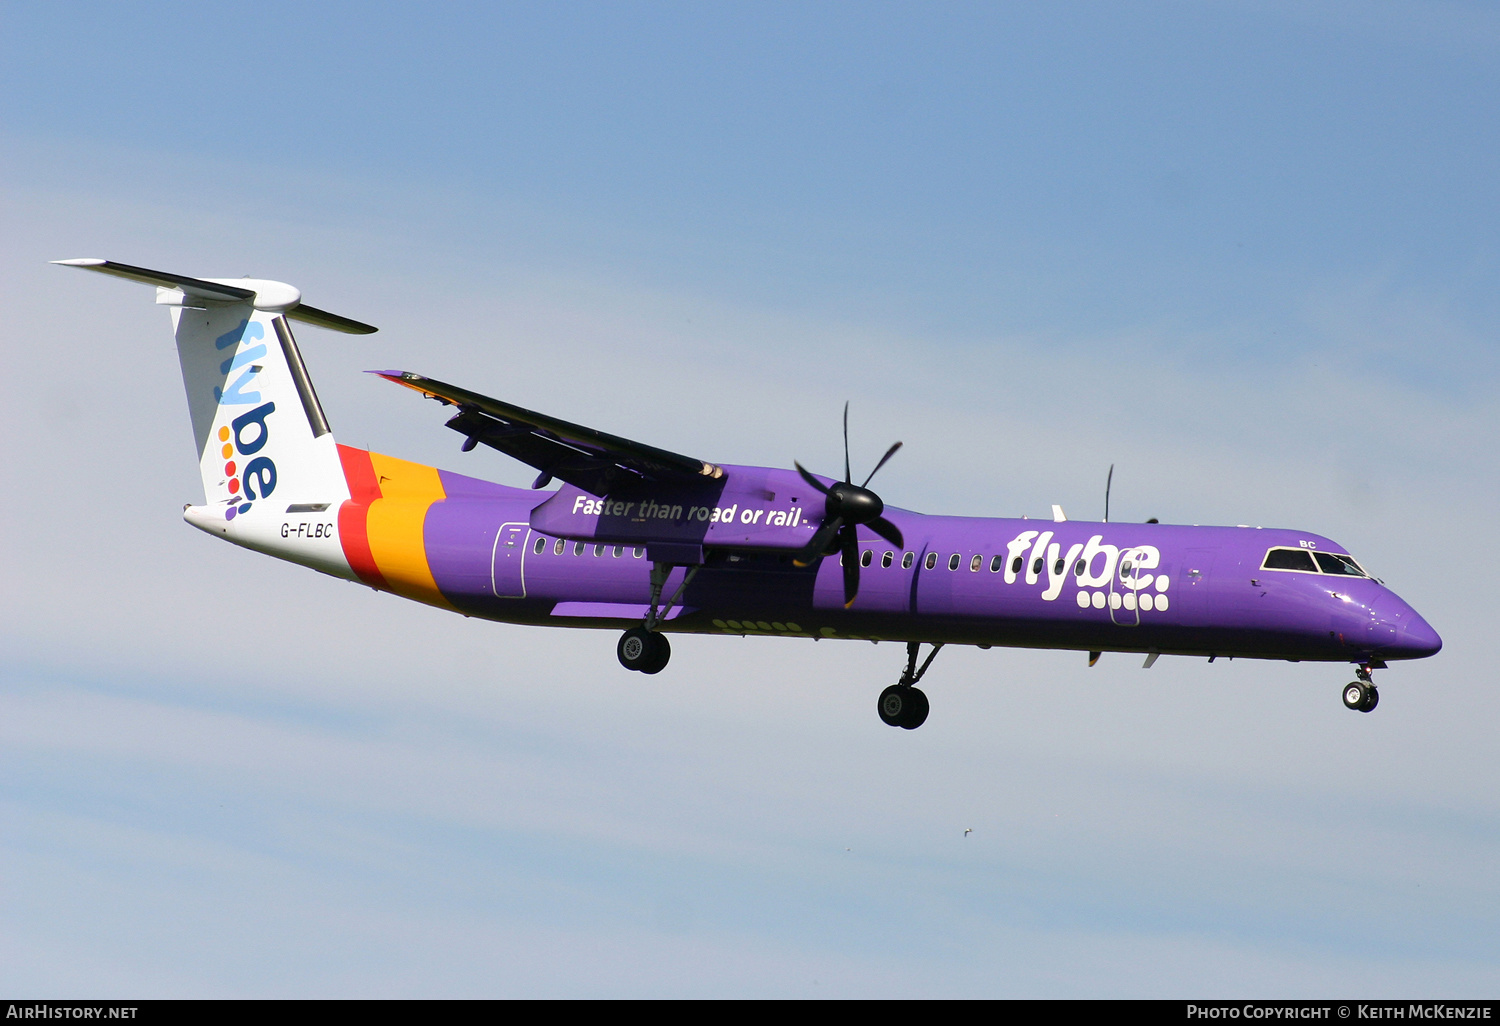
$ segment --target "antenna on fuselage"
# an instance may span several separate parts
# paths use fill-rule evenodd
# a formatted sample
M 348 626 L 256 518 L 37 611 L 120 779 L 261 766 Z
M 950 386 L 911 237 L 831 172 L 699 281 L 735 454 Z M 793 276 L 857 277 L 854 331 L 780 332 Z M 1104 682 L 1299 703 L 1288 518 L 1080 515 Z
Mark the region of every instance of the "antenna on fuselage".
M 1109 515 L 1110 495 L 1112 484 L 1112 477 L 1115 464 L 1111 464 L 1107 478 L 1104 511 L 1104 522 L 1109 523 Z

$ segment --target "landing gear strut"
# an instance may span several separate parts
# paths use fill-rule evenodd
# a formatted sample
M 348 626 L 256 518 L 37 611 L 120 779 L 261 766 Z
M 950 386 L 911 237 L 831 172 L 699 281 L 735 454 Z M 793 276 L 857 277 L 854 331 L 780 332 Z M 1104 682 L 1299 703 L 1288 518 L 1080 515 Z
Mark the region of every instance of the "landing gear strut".
M 910 641 L 907 645 L 908 659 L 899 682 L 884 689 L 878 701 L 878 712 L 882 721 L 888 725 L 910 730 L 915 729 L 923 724 L 928 716 L 929 704 L 924 692 L 915 687 L 943 645 L 937 643 L 918 669 L 917 660 L 920 644 Z
M 1367 713 L 1375 709 L 1379 701 L 1379 694 L 1374 684 L 1370 665 L 1360 665 L 1356 670 L 1357 680 L 1349 683 L 1343 690 L 1343 701 L 1348 709 Z
M 622 666 L 630 670 L 651 674 L 657 673 L 664 669 L 670 658 L 670 645 L 667 639 L 657 628 L 680 598 L 700 567 L 694 566 L 688 569 L 681 584 L 663 608 L 660 599 L 667 579 L 674 566 L 664 562 L 653 562 L 650 579 L 650 605 L 643 626 L 625 631 L 617 645 L 617 656 Z

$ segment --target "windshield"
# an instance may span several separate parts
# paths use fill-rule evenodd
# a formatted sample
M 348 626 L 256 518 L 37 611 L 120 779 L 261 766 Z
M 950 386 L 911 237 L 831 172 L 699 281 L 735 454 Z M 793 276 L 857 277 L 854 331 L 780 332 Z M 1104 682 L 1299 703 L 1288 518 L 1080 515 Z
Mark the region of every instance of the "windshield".
M 1283 570 L 1343 576 L 1364 577 L 1369 576 L 1351 555 L 1287 547 L 1274 547 L 1269 549 L 1262 564 L 1262 569 Z
M 1351 556 L 1341 554 L 1322 552 L 1316 552 L 1315 557 L 1321 570 L 1327 574 L 1362 577 L 1368 576 Z

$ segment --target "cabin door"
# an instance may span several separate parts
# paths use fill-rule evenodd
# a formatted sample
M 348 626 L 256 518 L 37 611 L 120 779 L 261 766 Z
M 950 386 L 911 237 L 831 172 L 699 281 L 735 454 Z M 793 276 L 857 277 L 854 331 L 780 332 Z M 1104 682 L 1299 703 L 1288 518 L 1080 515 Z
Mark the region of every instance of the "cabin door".
M 529 523 L 507 523 L 501 525 L 497 533 L 492 556 L 492 589 L 495 596 L 503 598 L 525 598 L 524 564 L 530 532 Z

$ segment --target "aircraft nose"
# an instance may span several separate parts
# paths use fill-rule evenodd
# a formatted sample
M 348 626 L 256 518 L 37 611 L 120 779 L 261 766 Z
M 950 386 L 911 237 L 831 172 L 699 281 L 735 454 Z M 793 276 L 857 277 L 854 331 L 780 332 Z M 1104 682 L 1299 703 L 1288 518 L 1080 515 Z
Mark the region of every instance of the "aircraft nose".
M 1396 658 L 1422 658 L 1436 654 L 1442 647 L 1442 640 L 1436 631 L 1416 612 L 1412 611 L 1397 625 Z
M 1442 640 L 1435 630 L 1413 609 L 1404 602 L 1392 596 L 1375 610 L 1376 623 L 1372 625 L 1372 636 L 1378 638 L 1379 655 L 1389 659 L 1411 659 L 1428 657 L 1437 653 L 1442 647 Z

